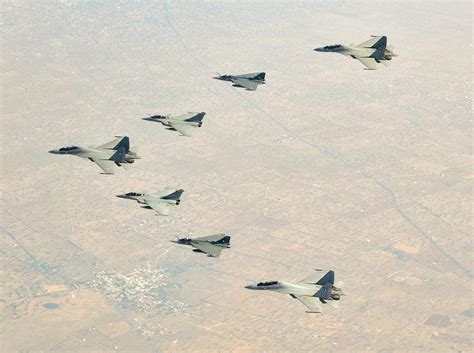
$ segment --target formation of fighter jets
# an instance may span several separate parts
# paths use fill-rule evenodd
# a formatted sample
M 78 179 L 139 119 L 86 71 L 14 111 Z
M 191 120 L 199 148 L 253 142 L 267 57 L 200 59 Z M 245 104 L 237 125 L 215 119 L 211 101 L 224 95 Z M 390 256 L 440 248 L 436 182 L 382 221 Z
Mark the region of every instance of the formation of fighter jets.
M 244 287 L 253 290 L 268 290 L 286 294 L 298 300 L 308 308 L 307 313 L 321 313 L 320 304 L 335 304 L 344 294 L 339 286 L 335 286 L 335 272 L 331 270 L 320 278 L 320 273 L 315 273 L 304 279 L 294 283 L 275 281 L 260 282 L 256 284 Z M 129 136 L 117 136 L 114 140 L 99 146 L 80 147 L 76 146 L 64 147 L 49 151 L 53 154 L 74 155 L 82 158 L 86 158 L 95 163 L 101 168 L 104 174 L 114 174 L 115 167 L 123 167 L 127 170 L 136 160 L 141 158 L 134 149 L 130 147 Z M 372 36 L 372 38 L 358 45 L 331 45 L 313 49 L 318 52 L 334 52 L 349 56 L 360 61 L 367 70 L 375 70 L 378 63 L 388 65 L 393 57 L 397 56 L 391 46 L 387 46 L 387 36 Z M 143 208 L 152 209 L 160 215 L 168 215 L 171 208 L 180 204 L 183 189 L 167 189 L 153 193 L 130 192 L 123 194 L 117 195 L 118 198 L 136 200 Z M 191 136 L 196 129 L 202 126 L 205 112 L 189 112 L 181 116 L 157 115 L 143 118 L 143 120 L 160 123 L 169 130 L 177 131 L 184 136 Z M 196 238 L 177 238 L 173 243 L 194 247 L 193 252 L 203 253 L 215 258 L 219 257 L 223 249 L 230 248 L 231 237 L 224 233 Z M 250 91 L 255 91 L 259 85 L 265 84 L 265 72 L 236 75 L 219 75 L 214 79 L 232 82 L 233 87 L 243 88 Z

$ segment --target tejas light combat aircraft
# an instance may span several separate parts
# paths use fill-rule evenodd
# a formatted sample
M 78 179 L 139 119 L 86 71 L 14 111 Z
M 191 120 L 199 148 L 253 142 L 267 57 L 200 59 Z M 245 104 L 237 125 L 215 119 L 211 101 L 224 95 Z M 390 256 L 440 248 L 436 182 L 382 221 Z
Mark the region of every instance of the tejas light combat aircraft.
M 161 215 L 168 215 L 171 206 L 175 206 L 180 204 L 180 198 L 184 190 L 182 189 L 165 189 L 165 190 L 151 194 L 145 193 L 130 192 L 122 195 L 117 195 L 118 198 L 130 199 L 136 201 L 140 204 L 144 204 L 143 208 L 152 209 L 156 212 Z
M 265 84 L 265 72 L 260 72 L 258 73 L 254 73 L 238 75 L 221 75 L 213 78 L 220 80 L 233 82 L 233 87 L 239 87 L 244 88 L 248 90 L 255 91 L 260 84 Z
M 114 174 L 115 166 L 122 167 L 129 169 L 131 164 L 137 159 L 141 158 L 130 147 L 129 137 L 125 136 L 116 136 L 117 138 L 103 145 L 97 146 L 82 147 L 74 146 L 64 147 L 54 150 L 49 151 L 48 153 L 66 155 L 74 155 L 82 158 L 86 158 L 95 163 L 103 170 L 104 174 Z
M 297 299 L 309 309 L 306 313 L 321 313 L 321 309 L 319 303 L 335 305 L 335 301 L 340 300 L 340 297 L 344 294 L 340 288 L 334 286 L 335 276 L 334 271 L 329 271 L 320 279 L 320 274 L 316 273 L 296 283 L 288 283 L 276 281 L 263 282 L 253 285 L 249 285 L 244 288 L 255 290 L 269 290 L 281 293 L 288 294 L 293 298 Z
M 204 237 L 189 239 L 191 238 L 177 238 L 177 241 L 171 241 L 178 244 L 187 245 L 194 247 L 193 251 L 206 254 L 210 257 L 219 257 L 223 249 L 230 248 L 230 241 L 231 237 L 225 234 L 218 234 Z
M 360 61 L 364 65 L 366 70 L 377 70 L 377 63 L 382 63 L 387 66 L 389 65 L 392 58 L 398 56 L 394 52 L 393 46 L 387 46 L 387 36 L 372 36 L 371 39 L 358 45 L 350 44 L 352 45 L 342 45 L 338 44 L 334 45 L 330 45 L 314 49 L 314 51 L 323 52 L 334 52 L 349 56 Z
M 202 126 L 202 121 L 206 113 L 204 112 L 197 113 L 189 112 L 183 115 L 174 117 L 167 115 L 164 116 L 160 115 L 156 115 L 144 118 L 142 120 L 158 122 L 165 126 L 167 126 L 169 130 L 174 130 L 180 132 L 182 135 L 190 137 L 194 129 Z

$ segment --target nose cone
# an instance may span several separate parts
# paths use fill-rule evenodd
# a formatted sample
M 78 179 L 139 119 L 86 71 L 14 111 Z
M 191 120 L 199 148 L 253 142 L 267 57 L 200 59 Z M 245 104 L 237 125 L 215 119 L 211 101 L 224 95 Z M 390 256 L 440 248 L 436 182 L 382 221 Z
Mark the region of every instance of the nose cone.
M 255 290 L 257 289 L 257 286 L 253 284 L 245 286 L 246 289 Z
M 324 52 L 327 50 L 323 47 L 318 47 L 320 48 L 315 48 L 314 51 L 320 52 Z
M 129 197 L 125 194 L 118 194 L 120 195 L 116 195 L 116 197 L 125 199 L 129 199 Z
M 55 154 L 61 154 L 61 153 L 58 149 L 54 149 L 49 151 L 48 152 L 48 153 Z

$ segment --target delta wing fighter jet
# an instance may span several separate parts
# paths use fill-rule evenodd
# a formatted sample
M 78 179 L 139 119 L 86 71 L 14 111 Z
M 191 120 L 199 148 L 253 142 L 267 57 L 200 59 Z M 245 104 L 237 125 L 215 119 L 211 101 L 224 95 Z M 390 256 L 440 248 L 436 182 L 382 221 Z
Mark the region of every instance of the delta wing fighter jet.
M 189 239 L 191 238 L 177 238 L 177 241 L 171 241 L 178 244 L 187 245 L 194 247 L 193 252 L 205 253 L 210 257 L 219 257 L 223 249 L 230 248 L 230 241 L 231 237 L 225 234 L 218 234 L 204 237 Z
M 387 46 L 387 36 L 373 36 L 369 40 L 358 45 L 350 44 L 352 45 L 342 45 L 338 44 L 334 45 L 330 45 L 314 49 L 314 51 L 323 52 L 334 52 L 349 56 L 360 61 L 364 65 L 366 70 L 377 70 L 377 63 L 381 63 L 387 66 L 389 65 L 393 57 L 398 56 L 391 45 Z
M 174 117 L 167 115 L 164 116 L 160 115 L 156 115 L 144 118 L 142 120 L 158 122 L 167 127 L 168 127 L 168 130 L 174 130 L 180 132 L 184 136 L 191 136 L 194 129 L 202 126 L 202 121 L 206 113 L 204 112 L 197 113 L 189 112 L 183 115 Z
M 308 308 L 307 313 L 321 313 L 321 309 L 319 303 L 336 305 L 335 301 L 340 300 L 340 297 L 344 294 L 341 289 L 334 286 L 335 276 L 334 271 L 329 271 L 320 279 L 320 274 L 316 273 L 296 283 L 288 283 L 276 281 L 263 282 L 253 285 L 249 285 L 244 288 L 255 290 L 269 290 L 281 293 L 288 294 L 292 297 L 298 300 Z
M 116 196 L 119 198 L 129 199 L 137 201 L 140 204 L 144 204 L 143 208 L 152 209 L 156 212 L 161 215 L 169 215 L 170 207 L 175 206 L 180 204 L 180 198 L 184 190 L 182 189 L 167 189 L 153 194 L 132 192 Z
M 233 86 L 236 87 L 244 88 L 251 91 L 255 91 L 260 84 L 265 84 L 265 78 L 266 72 L 260 72 L 258 73 L 254 73 L 238 75 L 221 75 L 213 78 L 220 80 L 233 82 Z
M 137 152 L 130 148 L 129 136 L 116 136 L 117 138 L 103 145 L 97 146 L 82 147 L 74 146 L 64 147 L 54 150 L 49 151 L 48 153 L 66 155 L 74 155 L 82 158 L 86 158 L 95 163 L 103 170 L 103 174 L 114 174 L 115 166 L 123 167 L 128 170 L 133 162 L 137 159 L 142 158 L 137 155 Z

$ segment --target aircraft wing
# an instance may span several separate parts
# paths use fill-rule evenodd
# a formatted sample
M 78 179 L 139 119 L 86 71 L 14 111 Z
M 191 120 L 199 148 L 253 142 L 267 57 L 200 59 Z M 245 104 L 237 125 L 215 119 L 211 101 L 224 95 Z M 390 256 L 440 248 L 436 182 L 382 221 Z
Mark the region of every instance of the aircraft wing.
M 128 136 L 117 136 L 117 138 L 105 144 L 98 146 L 97 147 L 97 148 L 104 149 L 111 149 L 116 150 L 122 147 L 126 150 L 124 151 L 129 151 L 130 147 L 129 138 Z
M 203 242 L 197 242 L 191 241 L 191 245 L 197 249 L 213 257 L 219 257 L 222 251 L 222 248 L 218 246 L 213 245 L 209 243 Z
M 295 296 L 297 295 L 293 296 L 297 299 L 310 310 L 306 311 L 308 313 L 320 313 L 322 312 L 321 308 L 319 304 L 319 299 L 315 297 L 305 296 Z
M 377 68 L 376 64 L 377 64 L 376 60 L 372 58 L 362 57 L 363 58 L 358 57 L 354 57 L 358 60 L 365 66 L 367 70 L 376 70 Z
M 163 202 L 161 202 L 158 200 L 155 201 L 153 201 L 147 202 L 147 205 L 153 209 L 156 212 L 161 215 L 165 215 L 163 216 L 169 215 L 170 204 Z
M 171 127 L 185 136 L 190 137 L 192 132 L 193 132 L 194 127 L 190 125 L 183 122 L 170 122 Z
M 247 79 L 245 78 L 235 78 L 231 81 L 236 85 L 245 88 L 248 90 L 256 90 L 258 86 L 258 83 L 255 82 Z
M 103 171 L 106 174 L 114 174 L 115 170 L 115 162 L 111 161 L 112 160 L 93 159 L 91 160 L 98 165 Z
M 387 37 L 385 36 L 372 36 L 372 38 L 362 43 L 357 45 L 357 47 L 372 48 L 378 49 L 383 48 L 385 48 L 387 44 Z
M 130 170 L 131 169 L 133 165 L 130 163 L 119 163 L 121 167 L 122 167 L 126 170 Z

